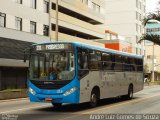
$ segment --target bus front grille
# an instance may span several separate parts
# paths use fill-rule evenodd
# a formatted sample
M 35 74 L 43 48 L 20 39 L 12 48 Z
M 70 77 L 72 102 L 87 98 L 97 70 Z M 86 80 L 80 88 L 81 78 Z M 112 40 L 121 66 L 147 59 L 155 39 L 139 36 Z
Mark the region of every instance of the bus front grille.
M 72 82 L 68 80 L 54 81 L 45 81 L 35 80 L 31 80 L 32 85 L 33 84 L 40 89 L 52 90 L 53 89 L 59 89 L 63 87 L 69 83 L 70 82 Z

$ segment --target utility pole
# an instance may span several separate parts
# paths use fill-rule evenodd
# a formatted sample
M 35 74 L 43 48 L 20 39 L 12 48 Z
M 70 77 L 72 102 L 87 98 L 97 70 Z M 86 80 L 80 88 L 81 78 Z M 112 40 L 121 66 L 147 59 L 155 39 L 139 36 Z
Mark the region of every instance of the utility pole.
M 154 52 L 154 42 L 153 44 L 153 49 L 152 53 L 153 51 L 152 56 L 152 81 L 153 83 L 155 78 L 154 75 L 154 66 L 155 68 L 154 63 L 154 55 L 155 57 Z
M 56 0 L 56 27 L 55 36 L 55 40 L 58 41 L 58 30 L 59 32 L 58 27 L 58 0 Z

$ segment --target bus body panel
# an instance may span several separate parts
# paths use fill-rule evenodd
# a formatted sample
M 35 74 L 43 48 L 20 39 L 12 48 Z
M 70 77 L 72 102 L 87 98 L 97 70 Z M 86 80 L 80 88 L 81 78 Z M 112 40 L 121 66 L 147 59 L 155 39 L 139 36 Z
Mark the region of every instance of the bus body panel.
M 31 103 L 32 102 L 48 102 L 44 99 L 49 98 L 50 98 L 53 100 L 49 102 L 58 103 L 79 103 L 79 99 L 80 89 L 80 84 L 79 80 L 76 79 L 70 82 L 70 83 L 59 89 L 54 90 L 50 90 L 40 89 L 34 85 L 29 81 L 28 83 L 30 88 L 31 88 L 37 93 L 34 95 L 30 92 L 28 90 L 28 95 L 29 95 Z M 72 88 L 74 87 L 79 88 L 76 91 L 66 96 L 63 95 L 66 91 L 71 89 Z
M 100 89 L 100 99 L 115 97 L 128 94 L 128 88 L 130 84 L 133 84 L 134 89 L 134 93 L 139 91 L 143 89 L 143 73 L 131 72 L 113 72 L 95 71 L 90 71 L 88 75 L 87 75 L 82 79 L 80 81 L 80 103 L 86 102 L 90 101 L 90 97 L 92 89 L 96 86 L 98 86 Z

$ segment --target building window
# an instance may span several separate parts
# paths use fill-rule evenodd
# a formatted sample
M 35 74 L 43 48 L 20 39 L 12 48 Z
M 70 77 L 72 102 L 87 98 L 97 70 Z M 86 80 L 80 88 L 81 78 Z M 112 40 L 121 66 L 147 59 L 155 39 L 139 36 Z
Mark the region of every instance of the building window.
M 141 15 L 139 12 L 139 21 L 141 21 L 142 20 Z
M 22 4 L 22 0 L 15 0 L 16 3 Z
M 146 12 L 146 8 L 147 7 L 143 6 L 143 12 Z
M 138 33 L 138 24 L 136 24 L 136 30 Z
M 142 4 L 139 0 L 139 8 L 141 11 Z
M 98 4 L 96 7 L 96 11 L 99 12 L 100 12 L 100 6 Z
M 156 59 L 156 58 L 155 54 L 153 58 L 153 55 L 147 55 L 147 59 L 154 59 L 152 58 Z
M 140 33 L 142 33 L 142 26 L 140 24 L 139 29 Z
M 30 0 L 31 5 L 30 3 L 31 7 L 32 8 L 36 9 L 36 0 Z
M 6 14 L 2 13 L 0 13 L 0 27 L 6 27 Z
M 16 17 L 15 18 L 15 26 L 16 30 L 20 30 L 21 32 L 22 28 L 22 18 Z
M 137 35 L 136 37 L 136 41 L 138 44 L 139 40 L 139 37 Z
M 137 9 L 139 5 L 138 3 L 140 2 L 137 0 L 136 1 L 136 5 Z
M 136 10 L 136 20 L 138 20 L 138 12 Z
M 136 54 L 138 54 L 138 48 L 136 48 Z
M 140 48 L 140 55 L 142 55 L 142 50 Z
M 88 0 L 84 0 L 84 2 L 87 6 L 88 4 Z
M 45 36 L 49 36 L 49 26 L 45 25 L 43 27 L 43 35 Z
M 93 2 L 92 3 L 92 9 L 98 12 L 100 12 L 100 6 L 97 4 Z
M 49 13 L 49 2 L 45 1 L 44 2 L 44 11 L 45 13 Z
M 34 34 L 36 34 L 36 22 L 31 21 L 30 24 L 30 32 Z
M 96 10 L 96 5 L 93 1 L 92 3 L 92 6 L 93 10 Z
M 80 0 L 80 2 L 84 3 L 84 4 L 88 5 L 88 0 Z

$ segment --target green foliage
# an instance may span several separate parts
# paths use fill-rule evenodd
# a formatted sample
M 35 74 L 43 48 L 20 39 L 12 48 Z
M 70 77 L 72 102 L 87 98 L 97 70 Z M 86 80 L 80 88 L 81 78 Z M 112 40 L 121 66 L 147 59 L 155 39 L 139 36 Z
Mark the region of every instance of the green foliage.
M 158 45 L 160 45 L 160 39 L 159 35 L 154 34 L 150 33 L 145 33 L 147 34 L 143 34 L 138 42 L 139 43 L 140 43 L 144 40 L 147 40 L 152 42 Z M 143 22 L 143 25 L 146 25 L 149 21 L 150 20 L 155 20 L 160 22 L 160 11 L 155 12 L 157 13 L 148 13 L 148 15 L 145 19 L 144 17 L 142 24 Z
M 148 13 L 147 17 L 144 18 L 142 23 L 144 24 L 142 25 L 146 25 L 149 21 L 150 20 L 156 20 L 160 22 L 160 11 L 155 12 L 157 13 Z
M 152 42 L 158 45 L 160 45 L 160 39 L 159 35 L 151 34 L 146 34 L 142 35 L 139 41 L 137 42 L 139 43 L 143 41 L 141 40 L 147 40 Z

